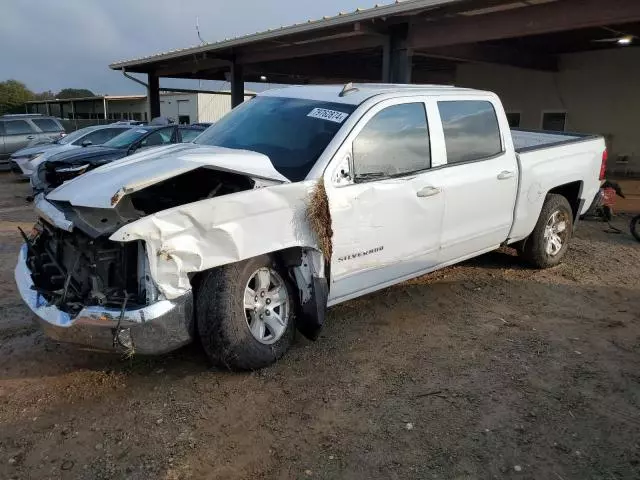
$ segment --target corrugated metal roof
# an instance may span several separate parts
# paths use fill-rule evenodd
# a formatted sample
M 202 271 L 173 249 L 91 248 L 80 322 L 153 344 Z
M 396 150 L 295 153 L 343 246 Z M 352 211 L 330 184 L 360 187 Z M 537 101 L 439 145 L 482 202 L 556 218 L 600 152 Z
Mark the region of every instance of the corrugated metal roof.
M 277 28 L 215 42 L 162 52 L 154 55 L 117 62 L 110 65 L 111 69 L 118 69 L 166 60 L 193 54 L 221 50 L 260 41 L 274 39 L 282 36 L 305 32 L 367 20 L 435 8 L 448 4 L 459 3 L 466 0 L 396 0 L 395 3 L 384 5 L 377 4 L 370 8 L 359 8 L 352 12 L 341 12 L 333 16 L 327 16 L 319 19 Z

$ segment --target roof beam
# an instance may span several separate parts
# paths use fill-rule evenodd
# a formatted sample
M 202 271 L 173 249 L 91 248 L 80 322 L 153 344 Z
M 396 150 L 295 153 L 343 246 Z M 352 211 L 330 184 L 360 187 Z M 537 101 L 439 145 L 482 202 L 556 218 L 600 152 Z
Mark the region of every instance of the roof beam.
M 217 58 L 207 58 L 205 59 L 193 59 L 175 64 L 171 64 L 164 67 L 159 67 L 154 70 L 156 74 L 161 77 L 173 77 L 178 76 L 181 74 L 196 74 L 202 71 L 223 68 L 228 69 L 232 63 L 228 60 Z
M 296 62 L 279 61 L 261 65 L 250 65 L 245 70 L 246 75 L 266 76 L 270 82 L 274 76 L 290 76 L 308 78 L 316 78 L 350 80 L 354 81 L 358 80 L 379 81 L 381 77 L 381 66 L 374 61 L 326 58 L 314 58 L 302 59 Z
M 378 47 L 382 46 L 385 37 L 377 35 L 373 36 L 363 34 L 350 37 L 310 43 L 288 45 L 266 50 L 241 53 L 235 58 L 237 62 L 243 64 L 250 64 L 304 57 L 359 50 Z
M 419 52 L 414 52 L 414 55 L 445 59 L 457 61 L 482 63 L 503 64 L 521 68 L 546 71 L 558 71 L 558 61 L 555 56 L 539 53 L 529 52 L 496 45 L 480 44 L 467 44 L 463 45 L 456 45 L 443 47 L 439 47 Z
M 541 34 L 605 25 L 613 25 L 634 22 L 640 20 L 640 0 L 608 0 L 605 4 L 600 0 L 563 0 L 539 5 L 528 6 L 496 13 L 463 16 L 435 21 L 426 20 L 412 24 L 409 34 L 409 43 L 415 49 L 422 49 Z

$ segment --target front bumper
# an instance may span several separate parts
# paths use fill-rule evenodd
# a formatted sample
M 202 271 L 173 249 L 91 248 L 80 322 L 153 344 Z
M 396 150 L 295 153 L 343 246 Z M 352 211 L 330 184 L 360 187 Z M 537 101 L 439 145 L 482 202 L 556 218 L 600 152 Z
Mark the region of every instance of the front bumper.
M 120 310 L 92 306 L 86 307 L 73 318 L 67 313 L 48 303 L 44 297 L 32 289 L 33 283 L 27 263 L 27 248 L 24 244 L 21 249 L 15 271 L 15 279 L 22 299 L 36 315 L 41 326 L 47 336 L 55 340 L 82 345 L 102 350 L 121 351 L 121 347 L 114 346 L 114 334 L 121 316 L 119 337 L 124 337 L 132 343 L 134 352 L 144 354 L 161 354 L 174 350 L 191 342 L 194 336 L 193 301 L 191 292 L 173 300 L 162 300 L 140 309 L 124 309 L 124 316 Z
M 27 179 L 32 175 L 34 170 L 30 166 L 30 159 L 27 157 L 16 157 L 14 158 L 10 158 L 10 166 L 11 170 L 21 178 Z

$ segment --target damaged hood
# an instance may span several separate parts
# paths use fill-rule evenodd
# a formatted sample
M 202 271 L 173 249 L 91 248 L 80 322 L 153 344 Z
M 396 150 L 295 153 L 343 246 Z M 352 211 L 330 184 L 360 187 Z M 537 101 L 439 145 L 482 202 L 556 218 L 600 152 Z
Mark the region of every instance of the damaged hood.
M 250 177 L 287 183 L 290 181 L 276 170 L 267 156 L 255 152 L 192 144 L 177 144 L 142 152 L 98 168 L 65 183 L 46 196 L 49 200 L 69 202 L 71 205 L 95 208 L 114 208 L 123 196 L 199 168 L 212 168 L 217 170 L 246 175 Z

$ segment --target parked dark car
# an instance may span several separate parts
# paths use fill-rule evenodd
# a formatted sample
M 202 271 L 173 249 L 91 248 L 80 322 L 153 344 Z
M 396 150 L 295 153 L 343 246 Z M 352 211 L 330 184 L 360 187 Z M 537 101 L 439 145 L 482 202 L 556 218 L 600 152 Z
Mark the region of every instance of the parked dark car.
M 205 129 L 196 127 L 171 125 L 169 126 L 141 126 L 130 129 L 100 146 L 91 146 L 57 154 L 40 164 L 31 179 L 31 184 L 35 193 L 52 190 L 66 181 L 107 163 L 117 160 L 146 149 L 176 143 L 191 142 Z

